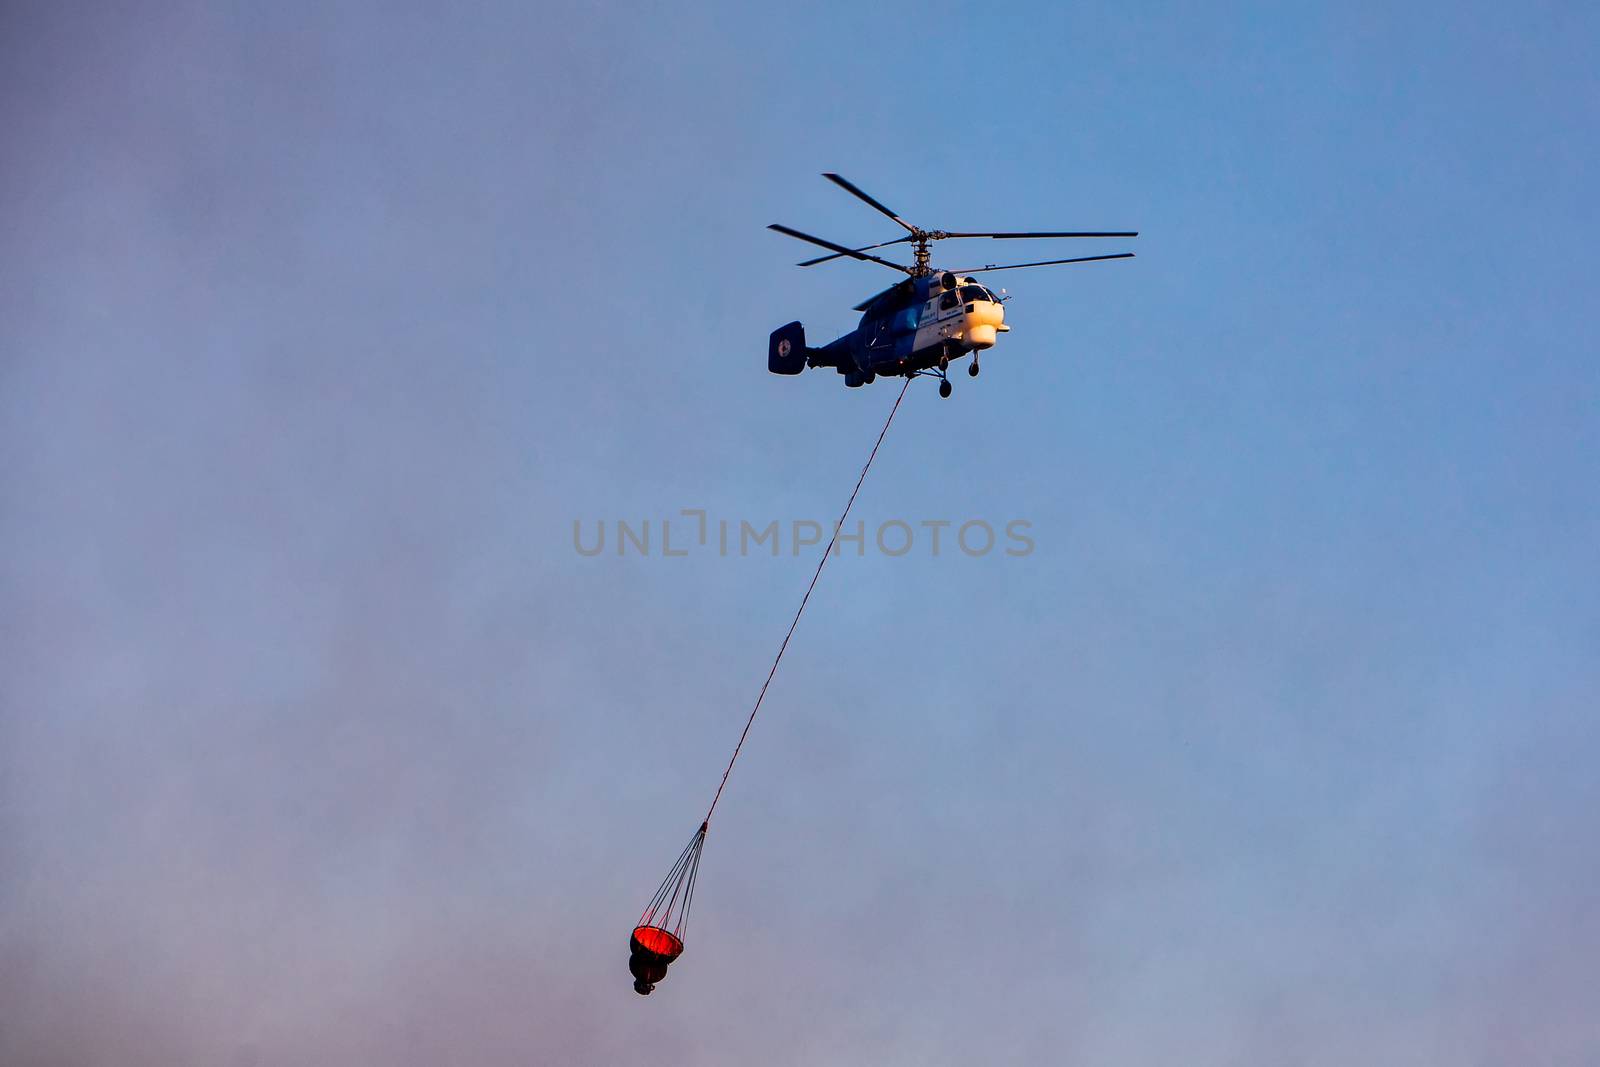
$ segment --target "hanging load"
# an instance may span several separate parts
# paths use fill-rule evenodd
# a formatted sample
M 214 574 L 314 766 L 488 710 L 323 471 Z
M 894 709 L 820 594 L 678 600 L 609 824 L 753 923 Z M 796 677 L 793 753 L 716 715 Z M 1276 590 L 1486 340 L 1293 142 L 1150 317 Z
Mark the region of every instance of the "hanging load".
M 631 935 L 629 969 L 635 979 L 634 990 L 641 995 L 648 995 L 665 976 L 669 965 L 684 951 L 683 941 L 699 863 L 708 824 L 703 822 L 681 854 L 645 910 Z
M 797 609 L 753 705 L 716 790 L 706 816 L 650 902 L 631 934 L 629 967 L 637 994 L 648 995 L 667 973 L 667 968 L 684 950 L 683 939 L 702 849 L 710 820 L 786 650 L 848 516 L 911 382 L 907 377 L 870 452 Z
M 635 928 L 630 941 L 631 953 L 629 963 L 630 972 L 635 978 L 634 988 L 640 995 L 648 995 L 657 983 L 665 978 L 668 965 L 683 952 L 683 943 L 678 936 L 658 927 L 642 925 Z

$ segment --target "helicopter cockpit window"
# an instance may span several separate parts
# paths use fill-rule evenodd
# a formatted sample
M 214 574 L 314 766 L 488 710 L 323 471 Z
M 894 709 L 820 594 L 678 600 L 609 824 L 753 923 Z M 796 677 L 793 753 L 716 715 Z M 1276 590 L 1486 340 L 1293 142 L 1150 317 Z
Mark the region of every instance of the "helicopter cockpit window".
M 955 308 L 959 304 L 959 299 L 955 291 L 947 291 L 941 296 L 939 306 L 941 310 L 947 310 Z
M 981 286 L 970 285 L 960 288 L 960 298 L 963 302 L 984 301 L 992 301 L 993 297 Z

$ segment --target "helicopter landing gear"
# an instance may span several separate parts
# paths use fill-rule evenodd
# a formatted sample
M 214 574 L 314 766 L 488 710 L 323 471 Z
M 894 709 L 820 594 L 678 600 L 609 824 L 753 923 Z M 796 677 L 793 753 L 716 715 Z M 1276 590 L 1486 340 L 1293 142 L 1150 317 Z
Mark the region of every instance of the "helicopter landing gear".
M 975 353 L 973 359 L 968 368 L 968 373 L 970 377 L 976 377 L 979 375 L 980 369 L 976 355 Z
M 905 371 L 907 378 L 914 378 L 920 376 L 927 376 L 939 378 L 939 394 L 943 399 L 951 396 L 953 388 L 948 376 L 948 370 L 949 358 L 948 353 L 942 353 L 935 366 Z

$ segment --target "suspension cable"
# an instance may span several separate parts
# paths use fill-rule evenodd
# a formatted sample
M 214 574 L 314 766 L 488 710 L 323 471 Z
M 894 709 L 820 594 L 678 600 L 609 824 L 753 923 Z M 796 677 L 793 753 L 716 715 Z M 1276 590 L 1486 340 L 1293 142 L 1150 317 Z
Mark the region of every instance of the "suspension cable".
M 832 535 L 824 551 L 763 684 L 719 784 L 704 821 L 707 826 L 709 822 L 772 680 L 836 542 L 841 528 L 853 505 L 912 379 L 908 376 L 873 446 L 841 515 L 834 526 Z

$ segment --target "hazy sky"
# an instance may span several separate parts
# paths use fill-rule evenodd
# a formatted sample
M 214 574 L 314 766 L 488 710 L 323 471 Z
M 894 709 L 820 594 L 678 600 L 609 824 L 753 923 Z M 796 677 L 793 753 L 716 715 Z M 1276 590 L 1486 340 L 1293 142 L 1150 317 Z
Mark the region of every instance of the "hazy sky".
M 1598 17 L 1590 5 L 678 4 L 655 7 L 330 5 L 9 5 L 0 29 L 0 1060 L 9 1065 L 597 1064 L 1590 1065 L 1600 1061 L 1600 476 Z M 1032 555 L 847 552 L 825 574 L 711 826 L 686 954 L 648 1000 L 626 975 L 627 930 L 701 816 L 815 556 L 578 554 L 572 526 L 708 514 L 713 521 L 831 520 L 899 386 L 765 372 L 767 331 L 797 317 L 822 341 L 855 324 L 850 305 L 894 278 L 869 263 L 795 269 L 806 247 L 762 229 L 775 220 L 852 243 L 895 237 L 894 226 L 817 177 L 838 169 L 911 220 L 942 229 L 1140 229 L 1136 261 L 998 274 L 1014 329 L 947 401 L 915 382 L 857 505 L 862 520 L 1031 522 Z M 1125 242 L 950 243 L 945 266 L 1121 250 Z

